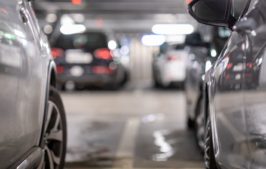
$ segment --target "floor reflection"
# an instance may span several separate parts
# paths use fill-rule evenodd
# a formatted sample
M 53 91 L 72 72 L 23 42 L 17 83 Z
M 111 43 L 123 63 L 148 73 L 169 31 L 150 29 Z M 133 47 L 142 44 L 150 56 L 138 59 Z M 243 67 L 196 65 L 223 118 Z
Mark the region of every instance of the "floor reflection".
M 202 158 L 196 145 L 194 135 L 192 132 L 186 130 L 185 123 L 185 101 L 184 94 L 177 90 L 170 90 L 160 91 L 148 89 L 145 89 L 136 91 L 134 90 L 114 92 L 99 92 L 93 91 L 81 92 L 63 93 L 63 100 L 66 106 L 69 133 L 68 140 L 67 163 L 66 168 L 73 168 L 77 169 L 82 168 L 171 168 L 175 169 L 182 168 L 202 168 Z

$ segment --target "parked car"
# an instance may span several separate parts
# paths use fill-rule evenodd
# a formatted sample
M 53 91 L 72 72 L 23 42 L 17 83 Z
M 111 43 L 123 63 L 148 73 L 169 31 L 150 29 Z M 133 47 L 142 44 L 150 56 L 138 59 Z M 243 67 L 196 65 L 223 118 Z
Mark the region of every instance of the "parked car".
M 202 93 L 206 64 L 207 59 L 209 59 L 210 47 L 209 43 L 204 42 L 199 32 L 195 32 L 186 36 L 185 42 L 187 52 L 188 50 L 188 55 L 186 67 L 186 71 L 185 90 L 186 98 L 187 120 L 187 124 L 188 128 L 195 128 L 196 132 L 195 132 L 197 140 L 201 140 L 202 134 L 204 137 L 204 131 L 201 124 L 199 124 L 203 121 L 199 118 L 202 118 L 200 111 L 201 111 L 202 105 L 201 99 L 202 97 Z M 202 141 L 198 141 L 200 148 L 204 148 L 204 144 Z
M 217 57 L 221 50 L 224 46 L 230 35 L 230 30 L 223 27 L 216 27 L 212 28 L 211 35 L 212 37 L 210 43 L 205 43 L 201 37 L 201 34 L 196 32 L 190 35 L 187 35 L 186 42 L 185 44 L 190 52 L 188 59 L 187 66 L 186 81 L 185 86 L 187 109 L 187 125 L 189 129 L 194 129 L 195 131 L 197 142 L 203 153 L 204 149 L 204 143 L 205 125 L 204 112 L 205 106 L 203 103 L 204 98 L 203 97 L 203 88 L 205 80 L 205 72 L 209 70 L 213 64 L 217 59 Z
M 89 85 L 93 85 L 112 89 L 116 89 L 124 84 L 127 78 L 128 74 L 127 70 L 121 63 L 121 62 L 114 57 L 113 51 L 108 48 L 108 36 L 104 32 L 100 31 L 87 31 L 83 33 L 77 33 L 68 35 L 60 34 L 52 45 L 53 48 L 52 51 L 53 56 L 57 65 L 57 84 L 60 89 L 70 88 L 71 89 L 76 88 L 85 87 Z
M 187 53 L 184 49 L 184 45 L 182 44 L 177 44 L 171 45 L 167 43 L 165 43 L 160 47 L 160 51 L 158 55 L 155 55 L 153 60 L 152 67 L 154 86 L 157 87 L 168 87 L 171 85 L 180 86 L 178 87 L 183 87 L 186 75 L 185 72 Z
M 55 88 L 56 79 L 55 74 L 55 65 L 51 55 L 49 45 L 45 36 L 40 29 L 31 4 L 30 0 L 12 1 L 0 0 L 0 23 L 1 21 L 0 30 L 1 37 L 0 44 L 0 89 L 0 115 L 1 113 L 0 124 L 1 128 L 0 133 L 0 168 L 23 168 L 27 169 L 38 168 L 56 168 L 63 169 L 66 150 L 66 122 L 64 108 L 59 94 Z
M 189 2 L 189 11 L 194 18 L 200 22 L 218 26 L 227 26 L 233 30 L 232 34 L 224 49 L 212 68 L 206 73 L 206 85 L 204 89 L 206 109 L 205 114 L 206 118 L 205 141 L 205 163 L 207 168 L 214 169 L 219 168 L 223 169 L 228 168 L 246 168 L 259 169 L 266 168 L 266 133 L 265 113 L 266 105 L 266 54 L 266 28 L 266 0 L 244 0 L 240 1 L 234 0 L 196 0 Z

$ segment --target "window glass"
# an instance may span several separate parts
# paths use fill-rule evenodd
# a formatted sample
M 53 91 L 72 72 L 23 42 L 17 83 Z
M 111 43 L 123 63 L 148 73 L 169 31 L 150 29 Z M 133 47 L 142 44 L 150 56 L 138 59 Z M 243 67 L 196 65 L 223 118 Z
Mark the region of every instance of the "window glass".
M 101 48 L 107 48 L 107 38 L 105 34 L 98 32 L 85 32 L 87 33 L 69 35 L 65 35 L 61 34 L 57 39 L 55 44 L 54 47 L 65 49 L 76 49 L 93 50 Z

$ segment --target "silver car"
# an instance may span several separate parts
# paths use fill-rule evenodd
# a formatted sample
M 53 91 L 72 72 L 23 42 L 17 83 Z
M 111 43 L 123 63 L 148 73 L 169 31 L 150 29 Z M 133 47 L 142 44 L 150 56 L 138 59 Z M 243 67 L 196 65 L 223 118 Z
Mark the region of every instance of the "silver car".
M 59 95 L 55 88 L 55 65 L 50 54 L 50 49 L 46 38 L 39 28 L 30 0 L 0 0 L 0 94 L 0 168 L 47 168 L 51 169 L 56 168 L 63 168 L 66 146 L 66 123 L 63 104 Z

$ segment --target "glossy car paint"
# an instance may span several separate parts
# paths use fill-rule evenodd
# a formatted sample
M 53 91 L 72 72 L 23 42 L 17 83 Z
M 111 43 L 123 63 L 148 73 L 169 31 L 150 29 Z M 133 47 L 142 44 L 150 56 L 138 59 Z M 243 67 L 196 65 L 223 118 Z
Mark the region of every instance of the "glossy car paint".
M 46 38 L 40 30 L 30 3 L 25 0 L 15 0 L 10 1 L 4 0 L 0 0 L 0 80 L 0 112 L 1 116 L 0 121 L 0 168 L 5 168 L 9 167 L 15 163 L 19 163 L 24 158 L 31 153 L 33 148 L 38 146 L 40 142 L 41 133 L 44 115 L 45 103 L 47 92 L 48 74 L 51 63 L 50 50 Z
M 195 46 L 188 46 L 190 53 L 188 57 L 187 67 L 186 74 L 185 91 L 186 95 L 187 109 L 188 127 L 193 127 L 195 131 L 196 137 L 198 144 L 202 151 L 204 150 L 204 137 L 206 122 L 206 110 L 205 97 L 206 93 L 204 89 L 205 73 L 217 59 L 218 55 L 222 50 L 230 35 L 230 30 L 222 27 L 216 27 L 211 30 L 211 35 L 212 37 L 210 43 L 206 43 L 202 42 Z
M 265 116 L 266 104 L 266 57 L 265 53 L 266 49 L 266 1 L 262 0 L 254 0 L 249 4 L 249 9 L 241 19 L 236 24 L 233 32 L 224 50 L 212 69 L 206 75 L 207 79 L 210 117 L 212 125 L 213 139 L 216 161 L 221 168 L 253 168 L 257 169 L 266 168 L 266 122 Z
M 189 118 L 195 120 L 197 104 L 201 94 L 202 90 L 202 84 L 204 79 L 203 76 L 205 72 L 205 64 L 208 57 L 209 49 L 206 47 L 197 47 L 193 46 L 195 47 L 188 47 L 189 54 L 188 56 L 186 70 L 186 75 L 185 88 L 187 103 L 187 111 Z

